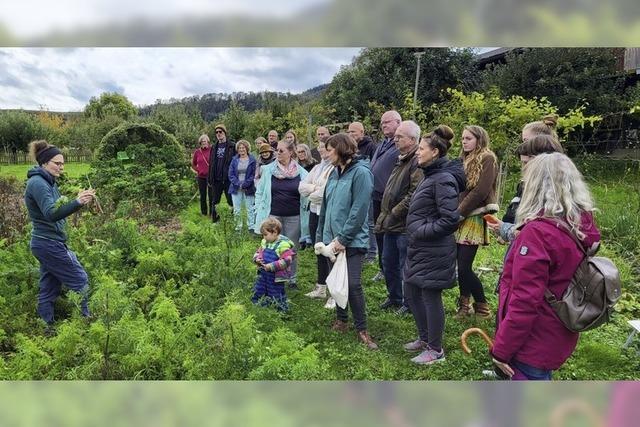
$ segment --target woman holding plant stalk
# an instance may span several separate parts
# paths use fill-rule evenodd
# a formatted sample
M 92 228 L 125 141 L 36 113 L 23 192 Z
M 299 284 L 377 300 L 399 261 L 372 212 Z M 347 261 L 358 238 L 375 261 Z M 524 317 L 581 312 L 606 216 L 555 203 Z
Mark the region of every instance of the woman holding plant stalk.
M 54 310 L 54 302 L 60 293 L 62 284 L 82 295 L 81 308 L 83 316 L 90 317 L 87 300 L 88 286 L 88 276 L 75 254 L 66 245 L 67 236 L 64 229 L 67 217 L 95 199 L 95 190 L 91 189 L 79 191 L 76 200 L 68 201 L 60 195 L 56 182 L 64 170 L 64 157 L 59 149 L 43 140 L 31 142 L 29 146 L 30 155 L 39 164 L 27 172 L 28 179 L 25 192 L 25 203 L 33 226 L 30 246 L 33 254 L 40 262 L 40 277 L 37 312 L 47 324 L 46 334 L 53 334 Z

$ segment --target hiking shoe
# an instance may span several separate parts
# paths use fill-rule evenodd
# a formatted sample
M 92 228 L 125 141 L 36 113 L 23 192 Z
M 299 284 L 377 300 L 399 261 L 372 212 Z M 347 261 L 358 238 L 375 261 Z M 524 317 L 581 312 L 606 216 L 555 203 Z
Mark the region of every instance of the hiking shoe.
M 325 303 L 324 308 L 329 309 L 333 309 L 336 307 L 336 303 L 332 296 L 327 299 L 326 305 Z
M 364 344 L 371 350 L 377 350 L 378 346 L 373 340 L 366 330 L 363 330 L 358 332 L 358 339 Z
M 314 290 L 304 295 L 311 298 L 324 299 L 326 298 L 326 292 L 327 286 L 325 285 L 316 284 L 316 286 Z
M 404 344 L 404 349 L 409 352 L 416 352 L 420 351 L 421 352 L 428 349 L 429 348 L 427 342 L 417 339 L 417 340 Z
M 336 319 L 333 323 L 331 327 L 331 330 L 339 332 L 344 333 L 348 331 L 349 327 L 348 323 L 344 321 Z
M 384 275 L 381 271 L 374 276 L 372 280 L 377 281 L 383 281 L 385 280 Z
M 424 365 L 429 365 L 440 362 L 445 360 L 445 356 L 443 350 L 438 352 L 430 348 L 428 348 L 417 356 L 411 359 L 412 362 L 417 364 Z

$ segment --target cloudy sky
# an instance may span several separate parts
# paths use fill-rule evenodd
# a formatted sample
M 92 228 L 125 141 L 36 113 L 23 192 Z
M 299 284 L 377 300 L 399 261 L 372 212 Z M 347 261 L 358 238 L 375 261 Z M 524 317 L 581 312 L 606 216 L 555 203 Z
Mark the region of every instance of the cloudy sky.
M 242 91 L 276 91 L 298 93 L 321 84 L 330 82 L 333 76 L 359 52 L 359 48 L 75 48 L 6 48 L 0 50 L 0 109 L 20 108 L 29 109 L 45 108 L 51 111 L 77 111 L 82 109 L 92 96 L 97 96 L 106 91 L 123 93 L 136 105 L 152 104 L 158 99 L 180 98 L 208 93 Z

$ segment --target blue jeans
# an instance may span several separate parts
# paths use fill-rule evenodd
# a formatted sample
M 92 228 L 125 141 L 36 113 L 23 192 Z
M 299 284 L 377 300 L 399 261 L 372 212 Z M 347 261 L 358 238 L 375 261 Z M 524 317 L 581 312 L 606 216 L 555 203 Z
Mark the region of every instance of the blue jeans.
M 61 288 L 63 284 L 73 291 L 80 293 L 83 297 L 81 303 L 81 311 L 84 316 L 89 316 L 87 297 L 88 289 L 88 276 L 74 253 L 62 242 L 34 237 L 31 241 L 31 251 L 40 263 L 40 274 L 37 312 L 46 323 L 51 324 L 54 320 L 54 303 L 61 292 Z
M 398 305 L 403 303 L 403 269 L 407 254 L 407 239 L 406 234 L 390 233 L 385 233 L 384 237 L 383 252 L 382 257 L 383 271 L 388 292 L 388 297 L 391 302 Z
M 515 373 L 512 378 L 512 380 L 539 380 L 548 381 L 552 380 L 552 371 L 540 369 L 514 360 L 511 364 L 512 368 L 514 368 Z
M 241 229 L 243 220 L 242 222 L 241 211 L 243 202 L 247 211 L 247 221 L 249 230 L 253 230 L 254 226 L 255 218 L 255 196 L 251 195 L 246 195 L 245 192 L 238 190 L 238 192 L 231 195 L 233 206 L 233 212 L 236 219 L 236 228 Z

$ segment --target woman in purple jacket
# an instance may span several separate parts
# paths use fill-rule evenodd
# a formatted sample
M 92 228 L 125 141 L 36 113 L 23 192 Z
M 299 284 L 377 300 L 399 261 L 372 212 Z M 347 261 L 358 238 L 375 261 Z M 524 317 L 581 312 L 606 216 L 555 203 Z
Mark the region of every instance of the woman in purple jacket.
M 233 158 L 230 165 L 228 175 L 230 184 L 229 189 L 232 198 L 234 215 L 236 219 L 236 230 L 241 230 L 243 222 L 241 212 L 242 205 L 244 204 L 247 211 L 248 223 L 249 230 L 253 230 L 254 226 L 255 216 L 254 208 L 255 204 L 255 190 L 254 179 L 256 171 L 256 160 L 254 156 L 249 154 L 250 148 L 249 142 L 245 140 L 241 140 L 236 143 L 235 149 L 237 153 Z
M 582 176 L 573 163 L 566 155 L 558 153 L 539 154 L 527 164 L 523 175 L 524 187 L 522 200 L 516 214 L 516 225 L 520 230 L 506 259 L 500 283 L 497 332 L 491 352 L 495 363 L 499 369 L 514 380 L 551 380 L 552 371 L 559 368 L 572 354 L 577 344 L 579 334 L 571 331 L 565 327 L 545 299 L 545 290 L 549 289 L 559 300 L 564 294 L 579 264 L 583 258 L 583 254 L 569 234 L 559 227 L 556 221 L 564 221 L 587 249 L 600 240 L 600 234 L 594 223 L 592 213 L 595 209 L 589 190 Z

